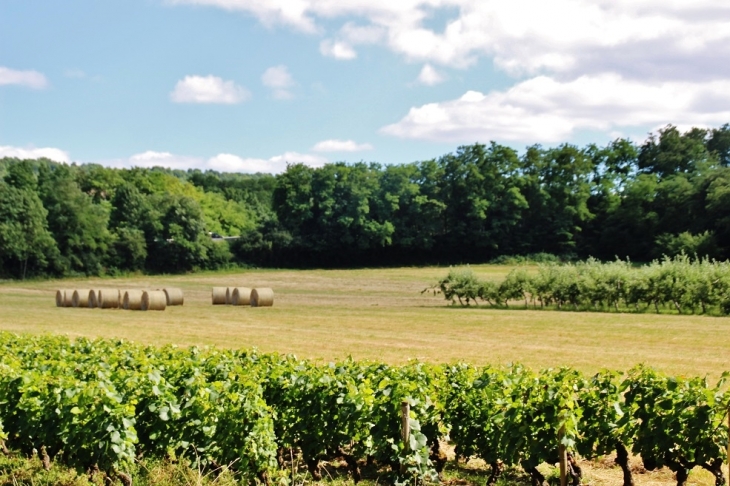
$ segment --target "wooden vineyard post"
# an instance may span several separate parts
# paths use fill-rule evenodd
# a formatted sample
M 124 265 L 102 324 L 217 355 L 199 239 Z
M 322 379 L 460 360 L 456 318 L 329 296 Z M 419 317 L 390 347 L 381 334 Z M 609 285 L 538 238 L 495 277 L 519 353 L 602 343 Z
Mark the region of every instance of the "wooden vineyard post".
M 401 436 L 404 446 L 404 452 L 409 452 L 410 434 L 410 426 L 409 422 L 410 414 L 410 407 L 409 402 L 405 400 L 401 402 Z M 405 473 L 406 466 L 403 462 L 401 465 L 401 473 Z
M 558 436 L 560 441 L 559 448 L 559 456 L 560 478 L 560 486 L 567 486 L 567 453 L 565 445 L 564 446 L 563 441 L 565 434 L 565 425 L 562 425 L 558 433 Z

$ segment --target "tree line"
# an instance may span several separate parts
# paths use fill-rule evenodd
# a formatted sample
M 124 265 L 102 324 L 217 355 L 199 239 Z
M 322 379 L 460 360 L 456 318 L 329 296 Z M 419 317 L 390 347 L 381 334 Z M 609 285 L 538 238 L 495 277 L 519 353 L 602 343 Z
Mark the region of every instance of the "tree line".
M 18 278 L 47 275 L 102 274 L 133 271 L 180 272 L 234 265 L 321 267 L 483 262 L 505 255 L 523 255 L 541 252 L 564 256 L 641 261 L 682 253 L 726 260 L 730 252 L 730 125 L 709 129 L 693 128 L 684 132 L 670 125 L 652 134 L 641 144 L 620 138 L 604 146 L 563 144 L 553 148 L 531 145 L 521 152 L 498 143 L 467 145 L 438 158 L 399 165 L 331 163 L 317 169 L 294 163 L 281 175 L 251 175 L 162 169 L 112 169 L 93 164 L 66 165 L 44 160 L 0 159 L 0 274 Z M 211 240 L 210 233 L 241 237 L 227 242 Z
M 606 263 L 591 259 L 573 264 L 540 264 L 534 273 L 524 266 L 515 268 L 501 281 L 481 280 L 468 268 L 452 268 L 446 276 L 433 286 L 423 290 L 440 293 L 453 304 L 469 305 L 480 300 L 494 307 L 510 307 L 510 303 L 518 306 L 524 302 L 524 308 L 549 308 L 596 311 L 666 312 L 730 315 L 730 262 L 705 259 L 695 260 L 682 253 L 674 258 L 665 257 L 640 267 L 633 266 L 630 261 L 618 260 Z

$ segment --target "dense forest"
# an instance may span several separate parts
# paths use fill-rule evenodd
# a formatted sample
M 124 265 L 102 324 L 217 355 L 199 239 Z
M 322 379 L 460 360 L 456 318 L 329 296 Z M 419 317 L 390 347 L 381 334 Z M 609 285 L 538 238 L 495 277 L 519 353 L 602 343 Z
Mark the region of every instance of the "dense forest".
M 0 159 L 0 276 L 16 278 L 144 272 L 167 273 L 241 265 L 307 267 L 483 262 L 505 255 L 523 255 L 542 252 L 571 257 L 628 258 L 638 261 L 682 253 L 721 259 L 730 257 L 730 124 L 714 129 L 664 127 L 641 144 L 619 138 L 606 146 L 565 144 L 549 149 L 534 144 L 521 152 L 496 143 L 467 145 L 439 158 L 399 165 L 333 163 L 317 169 L 294 163 L 278 176 L 156 169 L 113 169 L 94 164 L 67 165 L 45 160 Z M 229 239 L 211 238 L 211 234 L 238 237 Z

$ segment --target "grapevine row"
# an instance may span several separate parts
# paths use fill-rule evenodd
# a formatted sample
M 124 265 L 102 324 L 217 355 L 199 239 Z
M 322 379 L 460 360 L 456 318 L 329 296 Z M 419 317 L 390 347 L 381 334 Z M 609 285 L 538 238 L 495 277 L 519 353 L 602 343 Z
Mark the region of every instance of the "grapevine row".
M 256 352 L 146 347 L 122 341 L 22 336 L 0 333 L 0 446 L 29 454 L 35 449 L 53 459 L 81 469 L 98 468 L 130 485 L 132 465 L 140 457 L 197 460 L 205 467 L 230 466 L 243 480 L 282 484 L 290 480 L 288 459 L 299 453 L 315 480 L 320 477 L 319 462 L 339 457 L 346 462 L 355 482 L 360 479 L 360 466 L 366 462 L 388 470 L 392 482 L 435 479 L 446 461 L 440 444 L 451 440 L 459 457 L 479 457 L 492 466 L 491 484 L 505 466 L 522 466 L 538 486 L 545 482 L 536 465 L 557 462 L 560 443 L 570 452 L 570 471 L 577 485 L 581 474 L 576 457 L 593 458 L 615 452 L 625 474 L 625 486 L 632 484 L 627 451 L 640 455 L 647 469 L 665 466 L 676 472 L 679 486 L 683 485 L 690 470 L 698 465 L 714 473 L 718 485 L 725 483 L 721 470 L 728 438 L 725 422 L 729 396 L 722 380 L 713 387 L 704 380 L 669 377 L 640 366 L 624 374 L 606 371 L 590 377 L 568 368 L 533 371 L 520 366 L 480 367 L 461 364 L 440 366 L 414 362 L 401 366 L 349 360 L 323 364 L 281 355 Z M 410 404 L 410 435 L 406 444 L 402 441 L 400 409 L 403 402 Z
M 523 267 L 515 268 L 500 282 L 479 279 L 470 269 L 453 269 L 434 286 L 423 291 L 433 290 L 444 295 L 447 300 L 467 305 L 481 301 L 496 307 L 508 307 L 511 302 L 524 302 L 525 307 L 543 308 L 552 306 L 559 309 L 651 311 L 656 312 L 667 309 L 681 313 L 715 313 L 725 315 L 730 314 L 730 262 L 704 259 L 694 260 L 683 254 L 674 258 L 665 258 L 640 267 L 634 267 L 628 260 L 605 263 L 592 259 L 574 264 L 556 264 L 540 265 L 535 272 Z

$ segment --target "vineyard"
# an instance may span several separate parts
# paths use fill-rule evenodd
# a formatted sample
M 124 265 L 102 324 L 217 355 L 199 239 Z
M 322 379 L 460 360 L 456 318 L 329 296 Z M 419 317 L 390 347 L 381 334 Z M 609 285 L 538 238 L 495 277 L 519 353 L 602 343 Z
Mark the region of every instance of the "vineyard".
M 241 480 L 284 485 L 291 478 L 294 456 L 301 459 L 314 479 L 321 478 L 320 462 L 336 458 L 344 459 L 354 480 L 359 481 L 364 464 L 375 466 L 393 483 L 435 480 L 446 460 L 442 445 L 451 442 L 459 458 L 479 457 L 492 466 L 491 485 L 505 466 L 523 467 L 536 486 L 546 481 L 536 465 L 556 462 L 561 444 L 569 451 L 569 471 L 576 485 L 580 479 L 579 457 L 589 459 L 616 452 L 617 462 L 624 470 L 624 486 L 633 485 L 628 452 L 640 455 L 647 470 L 666 466 L 676 473 L 678 486 L 683 486 L 692 467 L 703 467 L 714 474 L 718 486 L 725 483 L 722 469 L 728 437 L 725 421 L 730 395 L 724 387 L 725 376 L 714 387 L 702 379 L 665 376 L 640 366 L 623 373 L 606 371 L 590 377 L 568 368 L 532 371 L 523 367 L 477 367 L 463 364 L 438 366 L 414 362 L 401 366 L 349 360 L 336 363 L 318 363 L 283 355 L 209 349 L 141 346 L 122 341 L 20 336 L 0 333 L 0 447 L 30 454 L 37 449 L 47 462 L 56 461 L 81 470 L 98 469 L 127 485 L 133 483 L 129 472 L 140 457 L 185 459 L 213 469 L 228 466 Z M 403 440 L 401 409 L 407 403 L 410 434 Z
M 673 258 L 665 258 L 641 267 L 635 267 L 628 261 L 617 261 L 605 263 L 592 259 L 574 264 L 556 264 L 540 265 L 534 274 L 524 267 L 514 269 L 500 282 L 481 280 L 469 269 L 454 269 L 434 286 L 424 290 L 443 294 L 447 300 L 467 305 L 481 301 L 495 307 L 509 307 L 510 302 L 519 301 L 524 303 L 524 307 L 568 309 L 596 311 L 653 311 L 658 313 L 667 310 L 688 314 L 699 313 L 730 314 L 730 262 L 705 259 L 693 260 L 684 254 Z

